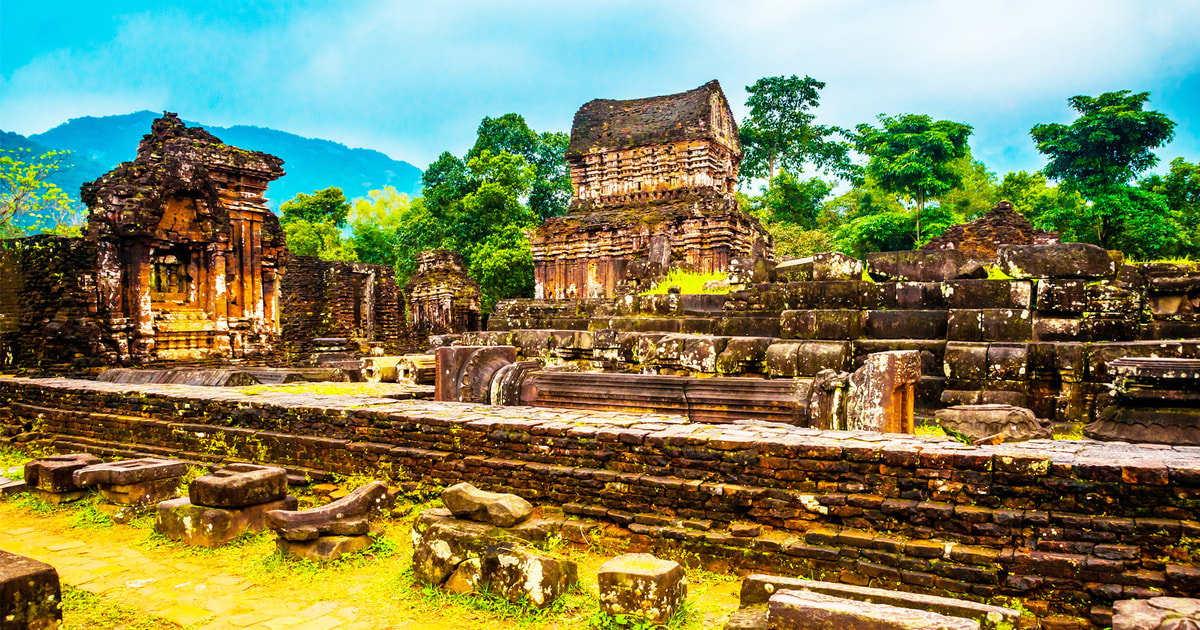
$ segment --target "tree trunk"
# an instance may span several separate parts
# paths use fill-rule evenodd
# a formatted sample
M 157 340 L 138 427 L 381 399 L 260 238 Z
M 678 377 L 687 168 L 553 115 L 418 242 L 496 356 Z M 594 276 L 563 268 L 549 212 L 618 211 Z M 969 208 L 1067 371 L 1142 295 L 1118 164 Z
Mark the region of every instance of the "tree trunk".
M 924 195 L 919 194 L 916 196 L 917 200 L 916 227 L 916 241 L 914 249 L 921 244 L 921 216 L 923 212 L 924 202 Z

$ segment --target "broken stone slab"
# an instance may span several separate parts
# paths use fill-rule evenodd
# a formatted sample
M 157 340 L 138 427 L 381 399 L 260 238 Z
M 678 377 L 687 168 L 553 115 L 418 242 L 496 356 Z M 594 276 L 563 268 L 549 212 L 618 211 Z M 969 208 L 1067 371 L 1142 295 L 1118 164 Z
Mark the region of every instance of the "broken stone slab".
M 480 576 L 477 584 L 489 592 L 503 597 L 514 603 L 525 601 L 537 608 L 543 608 L 567 592 L 578 580 L 578 569 L 575 562 L 552 557 L 513 543 L 509 542 L 487 547 L 480 561 Z
M 5 477 L 0 477 L 0 497 L 4 497 L 18 494 L 29 491 L 29 487 L 27 483 Z
M 962 253 L 956 250 L 923 251 L 919 250 L 870 253 L 866 256 L 867 272 L 875 282 L 894 280 L 924 282 L 940 282 L 955 279 L 958 275 L 960 267 L 966 263 L 966 259 Z
M 182 541 L 188 545 L 212 548 L 219 546 L 245 533 L 258 533 L 267 529 L 266 512 L 273 510 L 295 510 L 297 506 L 296 497 L 286 496 L 281 499 L 241 508 L 220 508 L 197 505 L 185 497 L 157 503 L 155 531 L 172 540 Z
M 79 487 L 96 485 L 125 486 L 181 477 L 187 472 L 187 464 L 181 461 L 156 458 L 142 458 L 114 462 L 93 464 L 75 471 L 73 475 L 73 482 Z
M 914 433 L 913 419 L 915 396 L 914 388 L 921 378 L 921 353 L 913 350 L 904 350 L 869 354 L 863 366 L 850 375 L 846 406 L 846 429 L 851 430 L 866 430 L 890 433 Z
M 0 550 L 0 628 L 18 630 L 47 630 L 58 628 L 62 619 L 60 579 L 54 566 L 26 557 Z
M 976 620 L 984 630 L 996 630 L 1016 627 L 1021 614 L 1015 610 L 966 600 L 846 584 L 760 574 L 752 574 L 743 580 L 740 595 L 740 606 L 744 609 L 765 605 L 776 592 L 787 590 L 805 590 L 846 599 L 926 611 Z
M 219 508 L 238 508 L 279 501 L 287 494 L 287 472 L 282 468 L 243 463 L 234 463 L 215 470 L 209 474 L 196 478 L 189 486 L 189 498 L 193 505 Z
M 73 476 L 75 472 L 88 466 L 98 464 L 102 461 L 96 456 L 85 453 L 55 455 L 32 460 L 26 463 L 24 470 L 25 483 L 30 487 L 49 493 L 56 493 L 80 491 L 82 487 L 76 483 Z
M 1026 408 L 1000 404 L 994 405 L 963 405 L 937 410 L 934 415 L 942 427 L 962 434 L 976 441 L 999 435 L 1006 442 L 1012 442 L 1050 438 L 1050 431 L 1036 417 L 1033 411 Z
M 979 630 L 980 624 L 974 620 L 931 612 L 882 604 L 868 603 L 806 591 L 781 590 L 772 595 L 768 603 L 770 628 L 777 630 L 826 630 L 832 628 L 855 630 Z
M 323 536 L 313 540 L 305 541 L 295 541 L 282 538 L 277 539 L 277 548 L 282 554 L 304 560 L 319 562 L 328 562 L 367 548 L 374 542 L 370 535 L 356 535 L 354 536 Z
M 1156 597 L 1148 599 L 1121 600 L 1114 603 L 1114 614 L 1112 618 L 1112 630 L 1182 630 L 1190 628 L 1200 628 L 1200 599 L 1172 597 Z
M 298 541 L 305 541 L 327 535 L 340 535 L 348 528 L 360 528 L 359 522 L 364 522 L 373 511 L 379 511 L 387 492 L 387 484 L 382 481 L 374 481 L 355 490 L 346 496 L 323 506 L 301 511 L 289 510 L 273 510 L 266 512 L 267 525 L 279 534 L 280 538 Z
M 650 554 L 634 553 L 615 557 L 604 563 L 600 568 L 597 576 L 601 609 L 609 615 L 629 615 L 639 617 L 655 624 L 665 624 L 687 598 L 687 582 L 684 568 L 676 562 L 660 559 Z
M 465 482 L 446 488 L 441 494 L 441 499 L 448 509 L 457 517 L 479 522 L 487 523 L 501 527 L 512 527 L 528 519 L 532 514 L 533 508 L 531 504 L 522 498 L 512 494 L 495 493 L 479 490 L 470 483 Z
M 999 266 L 1003 272 L 1014 278 L 1100 278 L 1114 276 L 1118 271 L 1117 263 L 1104 248 L 1094 245 L 1082 243 L 1058 243 L 1039 245 L 1004 245 L 999 248 Z

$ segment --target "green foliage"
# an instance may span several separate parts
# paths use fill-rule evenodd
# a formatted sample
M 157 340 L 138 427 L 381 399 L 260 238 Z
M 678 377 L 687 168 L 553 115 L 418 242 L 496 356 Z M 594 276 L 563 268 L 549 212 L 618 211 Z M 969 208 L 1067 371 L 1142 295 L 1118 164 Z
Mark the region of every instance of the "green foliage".
M 727 273 L 705 273 L 689 272 L 678 270 L 671 270 L 667 275 L 663 277 L 649 290 L 642 293 L 642 295 L 667 294 L 670 287 L 680 287 L 682 294 L 723 294 L 728 293 L 729 289 L 727 285 L 723 288 L 717 289 L 705 289 L 704 285 L 709 282 L 719 282 L 727 279 Z
M 523 157 L 527 164 L 534 166 L 534 176 L 528 195 L 528 206 L 540 220 L 565 214 L 572 194 L 572 187 L 565 159 L 565 153 L 570 137 L 563 132 L 548 132 L 539 134 L 528 127 L 522 116 L 511 112 L 497 118 L 485 117 L 478 128 L 477 141 L 465 156 L 468 162 L 486 152 L 496 155 L 507 153 Z
M 1043 172 L 1051 179 L 1062 181 L 1088 198 L 1105 191 L 1125 185 L 1139 173 L 1154 166 L 1158 159 L 1151 151 L 1173 139 L 1175 123 L 1161 112 L 1143 110 L 1150 97 L 1148 92 L 1134 94 L 1126 89 L 1093 97 L 1078 95 L 1067 100 L 1080 115 L 1071 125 L 1054 123 L 1034 125 L 1030 133 L 1039 151 L 1050 158 Z
M 592 630 L 686 630 L 697 627 L 701 624 L 703 620 L 698 612 L 690 602 L 685 600 L 682 604 L 668 620 L 667 624 L 656 624 L 639 616 L 626 614 L 610 615 L 601 610 L 597 610 L 588 621 L 587 629 Z
M 414 213 L 418 230 L 409 230 L 409 244 L 401 246 L 415 252 L 436 248 L 452 249 L 463 255 L 470 273 L 482 286 L 484 312 L 490 312 L 499 300 L 533 296 L 533 264 L 526 232 L 537 226 L 543 218 L 565 212 L 570 190 L 563 154 L 568 139 L 565 134 L 536 134 L 517 114 L 509 114 L 496 119 L 485 118 L 480 126 L 476 143 L 462 160 L 445 151 L 424 173 L 424 213 Z M 398 274 L 405 257 L 400 255 L 397 264 Z
M 1182 158 L 1176 158 L 1170 164 L 1169 173 L 1165 176 L 1153 175 L 1139 182 L 1139 186 L 1142 190 L 1162 196 L 1169 211 L 1178 223 L 1181 231 L 1173 244 L 1166 253 L 1177 256 L 1190 257 L 1200 257 L 1200 163 L 1191 164 Z
M 824 199 L 833 191 L 833 185 L 819 178 L 811 178 L 805 181 L 799 180 L 787 170 L 782 170 L 776 179 L 773 187 L 764 190 L 760 201 L 766 215 L 771 220 L 793 224 L 805 230 L 811 230 L 816 228 Z
M 1082 198 L 1077 192 L 1058 187 L 1049 186 L 1047 178 L 1040 172 L 1029 173 L 1025 171 L 1008 172 L 998 189 L 998 198 L 1010 201 L 1016 211 L 1021 213 L 1039 228 L 1052 230 L 1057 229 L 1048 219 L 1052 216 L 1070 216 L 1078 213 L 1084 202 Z
M 1152 150 L 1170 141 L 1174 134 L 1175 123 L 1162 113 L 1144 109 L 1150 94 L 1124 91 L 1103 93 L 1099 97 L 1075 96 L 1067 100 L 1080 116 L 1070 125 L 1054 123 L 1035 125 L 1030 133 L 1039 151 L 1049 157 L 1044 172 L 1048 178 L 1062 182 L 1067 189 L 1078 192 L 1087 202 L 1075 212 L 1049 212 L 1044 219 L 1062 233 L 1063 239 L 1095 243 L 1107 249 L 1119 249 L 1135 256 L 1154 256 L 1171 250 L 1183 229 L 1176 215 L 1168 211 L 1166 196 L 1156 192 L 1130 187 L 1129 182 L 1140 173 L 1158 162 Z
M 339 228 L 345 228 L 347 216 L 350 210 L 350 205 L 341 189 L 337 187 L 330 187 L 310 194 L 300 193 L 290 200 L 283 203 L 281 207 L 281 221 L 285 223 L 296 220 L 302 220 L 312 223 L 328 223 Z
M 849 143 L 832 139 L 837 135 L 847 136 L 847 132 L 841 128 L 814 124 L 815 114 L 811 111 L 819 105 L 819 92 L 826 84 L 809 77 L 765 77 L 745 89 L 749 94 L 746 103 L 751 112 L 742 122 L 739 133 L 744 155 L 740 170 L 744 181 L 765 176 L 768 181 L 768 188 L 772 188 L 777 170 L 803 171 L 805 164 L 812 164 L 822 171 L 848 178 L 854 177 L 855 169 L 849 159 Z
M 922 242 L 921 215 L 928 200 L 945 194 L 961 186 L 963 178 L 963 168 L 955 168 L 955 161 L 969 156 L 967 141 L 972 132 L 972 126 L 945 120 L 935 121 L 929 116 L 908 114 L 892 117 L 880 114 L 878 118 L 881 124 L 880 129 L 866 124 L 857 125 L 857 148 L 869 157 L 866 172 L 881 190 L 908 196 L 914 200 L 917 209 L 915 226 L 916 242 Z
M 25 234 L 48 233 L 67 235 L 77 235 L 82 221 L 82 214 L 66 194 L 48 179 L 54 172 L 71 167 L 66 162 L 71 152 L 52 150 L 36 156 L 28 149 L 0 150 L 0 238 L 17 237 Z
M 938 197 L 939 206 L 960 219 L 956 222 L 969 221 L 979 218 L 992 208 L 1002 198 L 999 194 L 997 178 L 996 174 L 988 170 L 983 162 L 975 159 L 969 154 L 952 162 L 949 167 L 958 173 L 959 185 Z M 923 234 L 924 239 L 929 240 L 936 237 Z
M 287 245 L 292 254 L 303 256 L 317 256 L 324 260 L 357 260 L 354 244 L 344 239 L 339 228 L 334 223 L 323 221 L 314 222 L 297 218 L 283 222 Z
M 393 265 L 396 271 L 397 282 L 403 286 L 416 268 L 418 256 L 423 251 L 437 247 L 441 243 L 444 226 L 435 220 L 428 210 L 423 198 L 412 199 L 390 187 L 369 192 L 368 198 L 356 200 L 349 217 L 352 233 L 352 242 L 358 260 L 366 263 Z

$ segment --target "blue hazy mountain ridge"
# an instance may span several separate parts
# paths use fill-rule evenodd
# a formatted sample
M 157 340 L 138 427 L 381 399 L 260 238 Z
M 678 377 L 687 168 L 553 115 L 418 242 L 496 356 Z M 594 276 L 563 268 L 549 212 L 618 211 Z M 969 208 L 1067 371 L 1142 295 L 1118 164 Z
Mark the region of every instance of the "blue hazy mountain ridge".
M 262 151 L 283 158 L 286 175 L 270 185 L 267 193 L 269 206 L 276 211 L 283 202 L 300 193 L 308 193 L 332 186 L 341 187 L 348 198 L 363 197 L 371 190 L 392 186 L 400 192 L 415 196 L 421 193 L 421 170 L 407 162 L 395 160 L 378 151 L 349 147 L 329 140 L 308 138 L 269 128 L 250 126 L 223 127 L 200 125 L 227 144 L 250 150 Z M 38 154 L 50 149 L 70 150 L 72 154 L 67 161 L 73 165 L 49 178 L 77 201 L 81 183 L 93 180 L 122 162 L 134 159 L 141 137 L 149 132 L 152 121 L 162 114 L 142 111 L 124 115 L 74 118 L 46 132 L 25 137 L 9 132 L 0 132 L 0 146 L 5 149 L 28 147 Z M 187 120 L 188 125 L 199 125 Z

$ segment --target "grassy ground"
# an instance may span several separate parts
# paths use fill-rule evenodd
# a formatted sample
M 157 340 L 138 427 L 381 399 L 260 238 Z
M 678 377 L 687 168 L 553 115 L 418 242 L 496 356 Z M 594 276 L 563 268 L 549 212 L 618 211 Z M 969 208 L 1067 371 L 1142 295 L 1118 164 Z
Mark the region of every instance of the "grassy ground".
M 719 281 L 727 279 L 728 275 L 724 273 L 693 273 L 674 270 L 641 295 L 666 294 L 669 288 L 675 286 L 680 287 L 682 294 L 724 294 L 729 292 L 728 285 L 721 289 L 711 290 L 704 289 L 704 284 L 711 281 Z
M 587 545 L 564 543 L 556 552 L 579 562 L 581 582 L 574 590 L 551 607 L 541 611 L 483 595 L 453 595 L 414 582 L 411 573 L 411 524 L 417 513 L 441 503 L 418 495 L 398 507 L 398 518 L 380 519 L 384 532 L 367 550 L 326 565 L 294 560 L 277 553 L 274 534 L 246 535 L 219 549 L 194 548 L 166 539 L 153 531 L 153 515 L 140 516 L 127 525 L 116 524 L 100 509 L 102 501 L 97 494 L 64 506 L 48 505 L 28 493 L 0 500 L 0 520 L 7 527 L 36 527 L 42 531 L 77 537 L 85 535 L 116 551 L 133 550 L 160 560 L 196 566 L 198 575 L 236 575 L 251 584 L 256 597 L 295 603 L 293 609 L 310 605 L 319 598 L 330 598 L 361 611 L 369 611 L 373 627 L 423 629 L 452 627 L 458 630 L 502 630 L 510 628 L 616 630 L 620 628 L 643 628 L 634 620 L 609 618 L 600 612 L 595 580 L 596 570 L 607 559 L 625 551 L 623 539 L 598 535 Z M 64 619 L 66 628 L 151 630 L 180 627 L 148 614 L 109 594 L 98 595 L 66 585 L 64 589 Z M 690 604 L 669 626 L 674 630 L 694 630 L 720 627 L 737 605 L 739 577 L 689 570 Z M 9 447 L 0 447 L 0 469 L 22 464 L 28 457 Z M 310 495 L 305 502 L 311 504 L 324 500 Z

